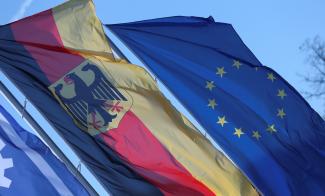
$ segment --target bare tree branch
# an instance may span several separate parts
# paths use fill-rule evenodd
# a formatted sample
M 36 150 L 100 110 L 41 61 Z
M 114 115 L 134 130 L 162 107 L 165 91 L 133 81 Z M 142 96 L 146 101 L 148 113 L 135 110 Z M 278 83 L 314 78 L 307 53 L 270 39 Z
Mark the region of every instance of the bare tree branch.
M 301 50 L 307 53 L 307 61 L 308 63 L 314 71 L 312 75 L 310 75 L 302 76 L 305 81 L 310 84 L 313 89 L 312 91 L 308 92 L 303 92 L 307 99 L 308 98 L 318 98 L 324 100 L 325 100 L 325 43 L 319 36 L 317 36 L 312 40 L 306 40 L 304 44 L 300 47 Z

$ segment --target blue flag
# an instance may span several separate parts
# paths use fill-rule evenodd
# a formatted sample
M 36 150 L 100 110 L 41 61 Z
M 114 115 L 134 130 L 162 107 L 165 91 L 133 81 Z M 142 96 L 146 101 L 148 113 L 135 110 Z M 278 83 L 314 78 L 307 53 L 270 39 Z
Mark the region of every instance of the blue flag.
M 210 135 L 240 168 L 260 191 L 266 195 L 325 195 L 325 128 L 323 119 L 313 110 L 298 92 L 279 75 L 269 68 L 262 65 L 244 44 L 231 25 L 227 24 L 214 22 L 213 18 L 181 17 L 171 17 L 123 24 L 107 25 L 152 71 L 173 93 L 185 106 L 203 126 Z
M 62 162 L 57 159 L 46 145 L 34 135 L 22 129 L 18 124 L 2 106 L 0 106 L 0 195 L 31 195 L 35 196 L 40 195 L 66 195 L 79 195 L 77 196 L 89 195 L 84 188 L 67 169 Z

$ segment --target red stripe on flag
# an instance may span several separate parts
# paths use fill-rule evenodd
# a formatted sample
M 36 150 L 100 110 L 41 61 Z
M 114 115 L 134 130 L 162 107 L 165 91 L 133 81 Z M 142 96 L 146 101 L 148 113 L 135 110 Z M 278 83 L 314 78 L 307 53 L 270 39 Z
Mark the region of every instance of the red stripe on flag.
M 84 61 L 84 58 L 80 56 L 75 54 L 71 54 L 71 52 L 65 49 L 58 30 L 51 10 L 45 11 L 18 21 L 11 24 L 11 28 L 16 41 L 24 45 L 24 46 L 31 55 L 37 62 L 40 67 L 41 71 L 45 74 L 50 82 L 54 83 L 64 75 Z
M 204 185 L 193 177 L 169 152 L 137 117 L 129 110 L 121 120 L 118 128 L 110 130 L 105 133 L 101 134 L 102 137 L 106 143 L 108 145 L 112 148 L 137 172 L 154 185 L 158 187 L 165 195 L 182 195 L 186 196 L 193 195 L 216 195 Z

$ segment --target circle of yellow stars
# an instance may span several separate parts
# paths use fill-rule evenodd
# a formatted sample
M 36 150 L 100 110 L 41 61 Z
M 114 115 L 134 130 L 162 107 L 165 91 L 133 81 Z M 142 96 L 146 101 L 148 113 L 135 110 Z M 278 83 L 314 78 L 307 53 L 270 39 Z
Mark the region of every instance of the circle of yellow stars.
M 219 126 L 224 127 L 228 122 L 225 115 L 221 116 L 218 116 L 218 118 L 216 122 Z M 226 74 L 227 74 L 224 67 L 217 67 L 216 70 L 216 75 L 220 77 L 221 79 Z M 243 130 L 242 128 L 234 128 L 234 130 L 233 135 L 239 138 L 246 134 Z M 278 89 L 276 96 L 283 100 L 287 97 L 287 92 L 283 89 Z M 260 140 L 262 136 L 260 131 L 256 130 L 251 132 L 251 137 L 257 140 L 258 141 Z M 278 107 L 276 116 L 279 118 L 284 119 L 286 115 L 284 108 L 279 108 Z M 206 81 L 206 83 L 205 88 L 209 90 L 209 91 L 213 91 L 214 88 L 216 88 L 214 81 Z M 267 126 L 266 131 L 272 134 L 276 133 L 277 131 L 275 124 L 270 124 L 268 125 Z M 208 99 L 208 107 L 214 110 L 215 108 L 218 104 L 217 104 L 215 99 Z M 232 66 L 235 68 L 239 70 L 243 64 L 238 60 L 233 60 L 233 62 Z M 273 73 L 269 72 L 266 78 L 272 82 L 272 83 L 276 81 L 277 79 Z M 253 68 L 257 71 L 258 71 L 258 67 Z

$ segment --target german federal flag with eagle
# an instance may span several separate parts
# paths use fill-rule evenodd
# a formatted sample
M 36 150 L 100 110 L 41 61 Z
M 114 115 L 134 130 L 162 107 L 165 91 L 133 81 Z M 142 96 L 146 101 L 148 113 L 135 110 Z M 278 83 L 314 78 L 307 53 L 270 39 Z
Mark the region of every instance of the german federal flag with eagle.
M 115 59 L 100 22 L 95 13 L 93 2 L 89 0 L 72 0 L 54 8 L 0 27 L 0 67 L 16 85 L 71 146 L 104 186 L 114 195 L 259 195 L 242 173 L 203 136 L 186 118 L 175 109 L 159 90 L 155 81 L 143 68 Z

